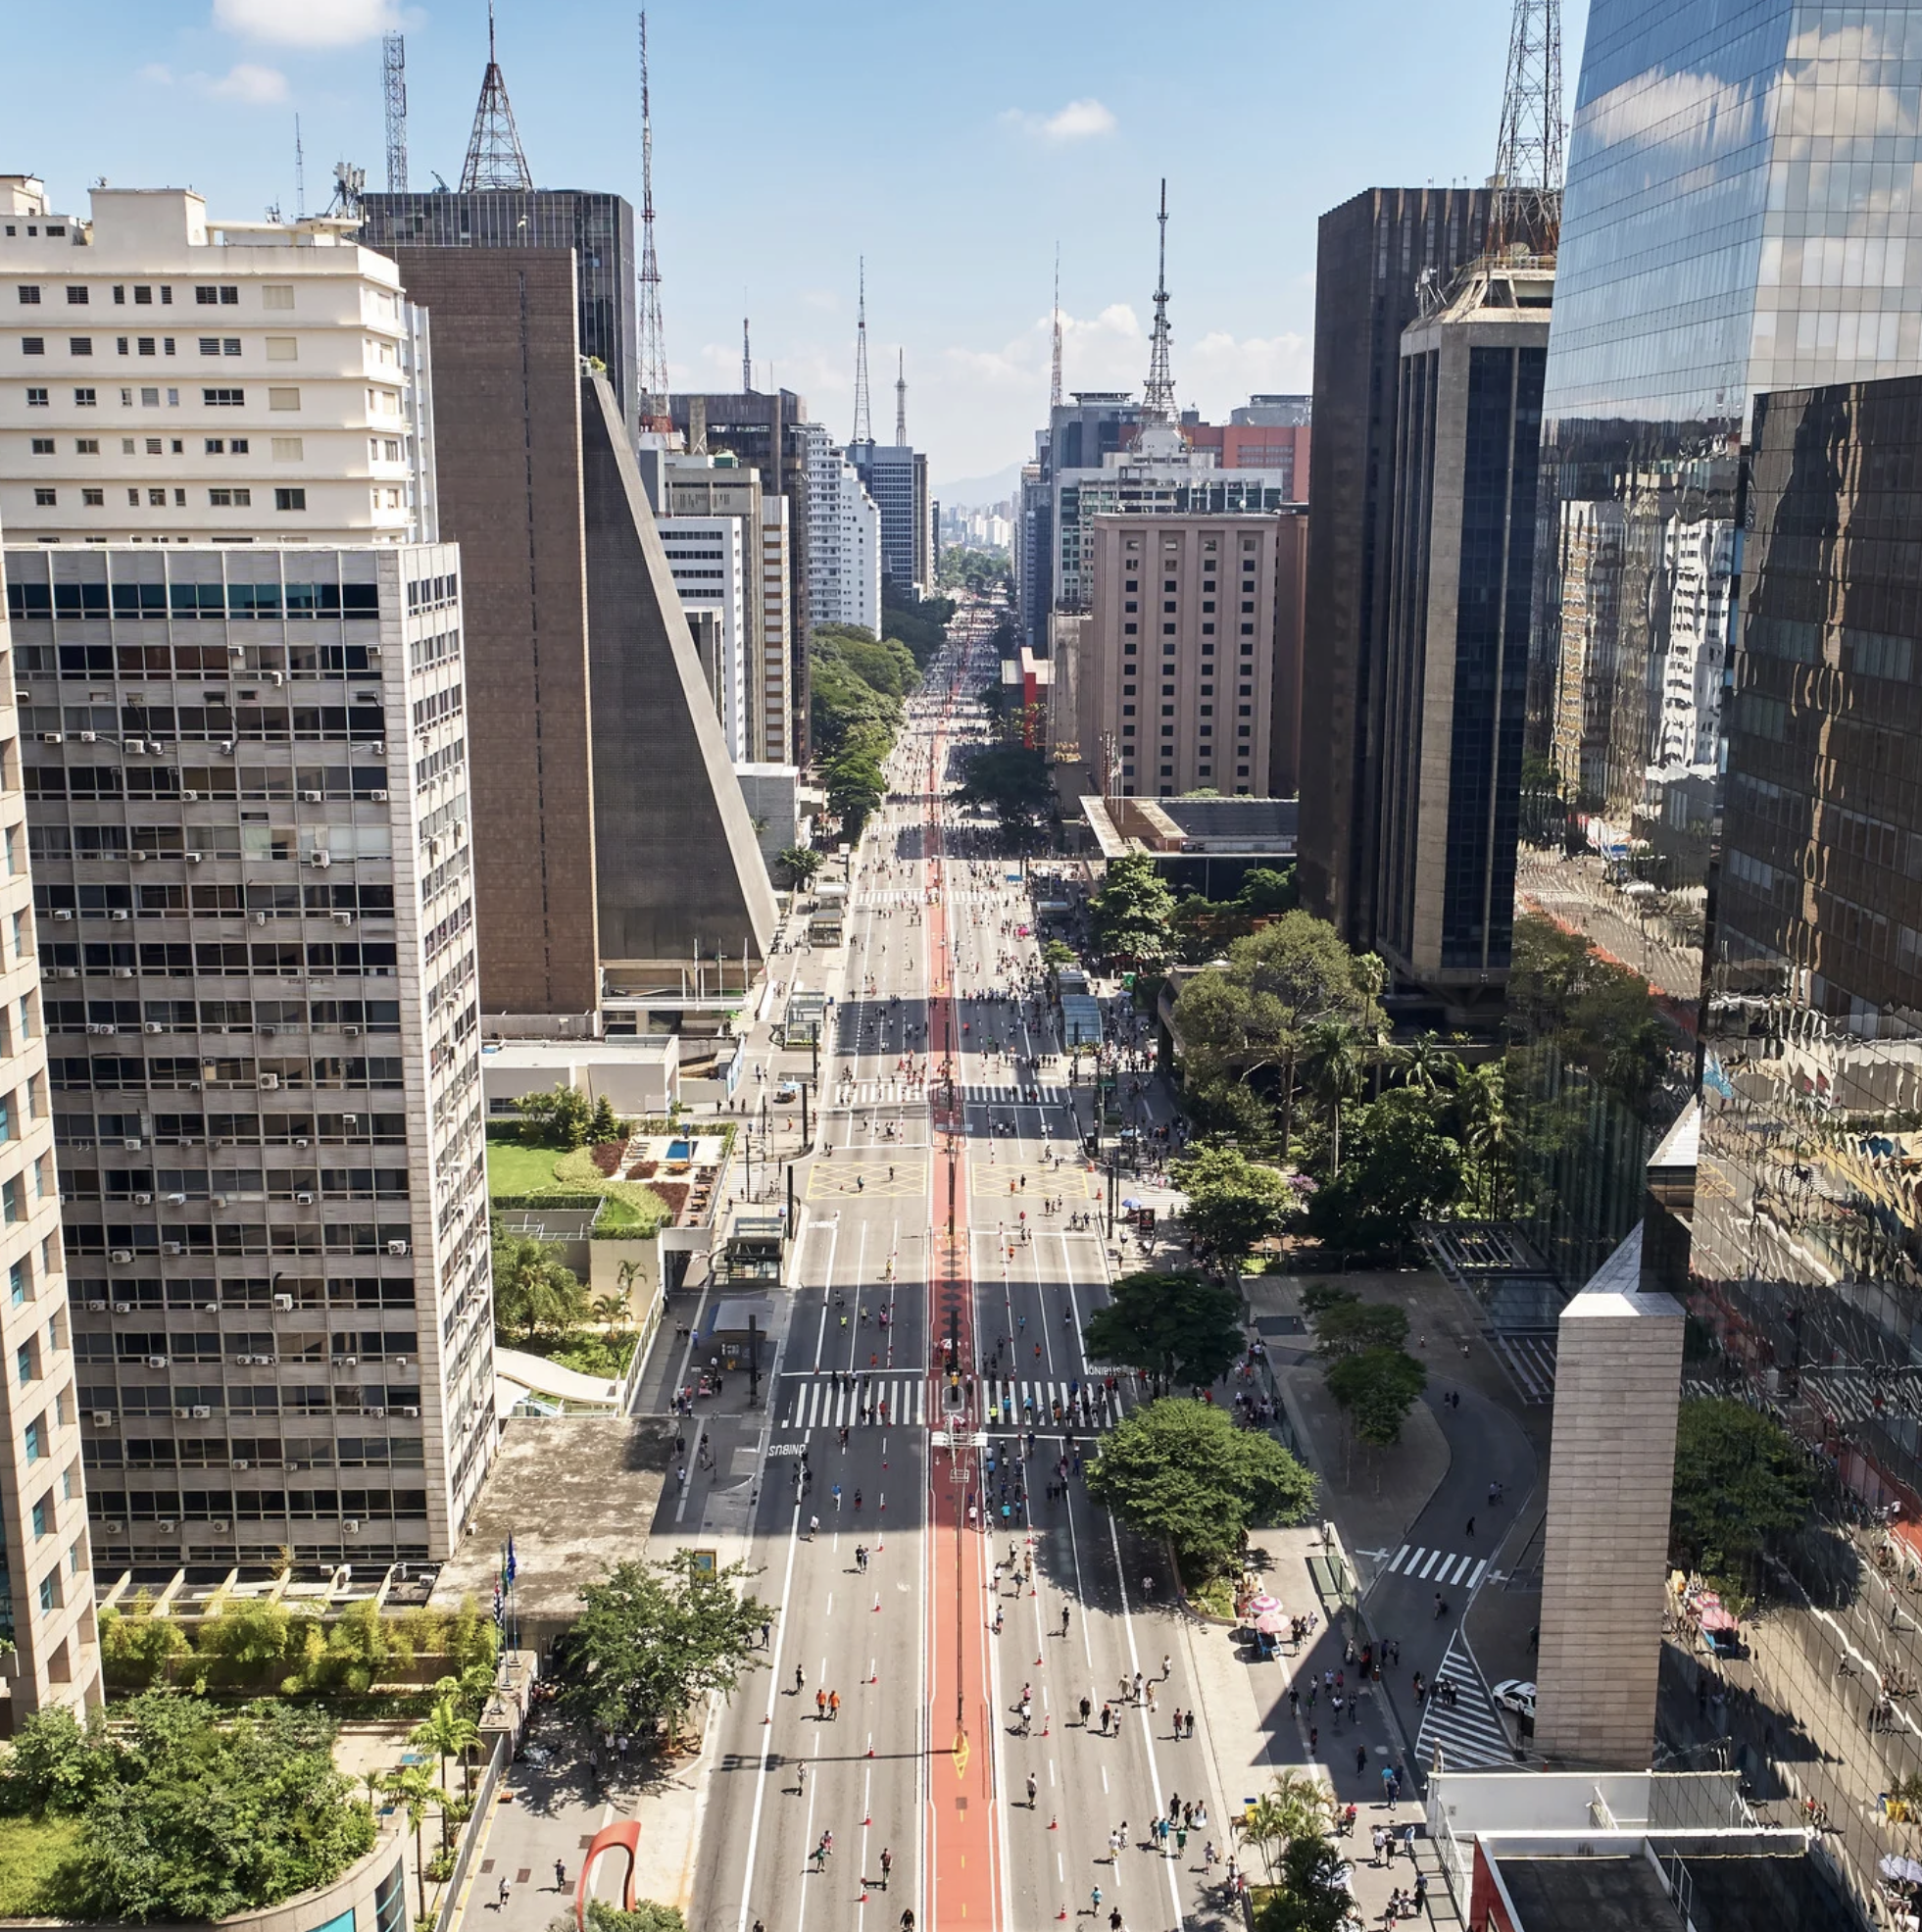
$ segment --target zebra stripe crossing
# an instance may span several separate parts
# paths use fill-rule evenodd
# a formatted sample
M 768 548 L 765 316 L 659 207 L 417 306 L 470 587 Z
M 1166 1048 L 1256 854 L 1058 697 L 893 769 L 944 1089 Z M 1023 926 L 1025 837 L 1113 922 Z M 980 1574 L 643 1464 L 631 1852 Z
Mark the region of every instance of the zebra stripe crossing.
M 925 1086 L 914 1086 L 900 1078 L 883 1078 L 843 1083 L 834 1090 L 837 1103 L 843 1106 L 881 1105 L 893 1104 L 920 1106 L 927 1105 L 927 1090 Z
M 1038 1090 L 1041 1106 L 1064 1106 L 1069 1104 L 1073 1090 L 1060 1084 L 1043 1084 L 1038 1089 L 971 1082 L 963 1088 L 963 1097 L 966 1102 L 998 1106 L 1037 1105 L 1026 1096 Z
M 1032 1421 L 1036 1427 L 1053 1421 L 1055 1404 L 1060 1403 L 1065 1415 L 1071 1403 L 1078 1405 L 1081 1394 L 1089 1393 L 1093 1385 L 1084 1378 L 1079 1392 L 1071 1392 L 1068 1379 L 1018 1380 L 994 1382 L 987 1419 L 990 1425 L 1025 1427 Z M 1124 1381 L 1118 1385 L 1105 1410 L 1099 1403 L 1092 1408 L 1096 1418 L 1112 1420 L 1135 1405 L 1132 1393 Z
M 1457 1630 L 1452 1640 L 1436 1677 L 1449 1679 L 1457 1692 L 1454 1706 L 1443 1705 L 1432 1693 L 1425 1699 L 1415 1755 L 1428 1768 L 1463 1769 L 1501 1765 L 1512 1766 L 1514 1759 L 1508 1732 Z
M 1384 1574 L 1400 1574 L 1408 1579 L 1431 1581 L 1441 1586 L 1463 1589 L 1473 1592 L 1489 1566 L 1486 1559 L 1404 1543 L 1387 1564 Z
M 810 1375 L 784 1378 L 793 1385 L 783 1391 L 776 1426 L 794 1429 L 834 1428 L 860 1425 L 862 1404 L 872 1404 L 877 1422 L 890 1421 L 906 1426 L 924 1426 L 926 1419 L 926 1383 L 924 1377 L 908 1375 L 871 1375 L 864 1395 L 857 1382 L 844 1377 L 838 1389 L 829 1375 Z

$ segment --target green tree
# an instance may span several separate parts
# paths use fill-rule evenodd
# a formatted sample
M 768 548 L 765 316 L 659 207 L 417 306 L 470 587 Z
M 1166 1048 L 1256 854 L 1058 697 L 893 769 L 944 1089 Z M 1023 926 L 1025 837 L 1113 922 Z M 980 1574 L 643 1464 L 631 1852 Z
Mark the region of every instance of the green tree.
M 1328 1361 L 1380 1348 L 1399 1349 L 1405 1341 L 1410 1323 L 1405 1311 L 1394 1303 L 1365 1303 L 1345 1289 L 1314 1312 L 1310 1319 L 1316 1336 L 1317 1354 Z
M 1264 1868 L 1271 1880 L 1273 1876 L 1277 1848 L 1287 1842 L 1285 1815 L 1279 1800 L 1273 1794 L 1262 1794 L 1232 1818 L 1231 1827 L 1244 1845 L 1253 1845 L 1260 1852 Z
M 713 1571 L 703 1570 L 698 1553 L 684 1549 L 666 1561 L 622 1560 L 603 1582 L 589 1584 L 580 1592 L 583 1609 L 570 1633 L 566 1704 L 577 1716 L 603 1730 L 629 1731 L 650 1738 L 658 1724 L 677 1718 L 706 1693 L 731 1693 L 745 1670 L 761 1667 L 754 1652 L 760 1625 L 771 1612 L 743 1587 L 755 1573 L 740 1563 Z
M 1604 1089 L 1645 1116 L 1667 1067 L 1670 1034 L 1645 978 L 1594 952 L 1583 935 L 1567 932 L 1547 918 L 1529 914 L 1515 918 L 1507 998 L 1508 1026 L 1523 1040 L 1552 1040 L 1566 1060 L 1584 1067 Z
M 1400 1073 L 1405 1084 L 1431 1097 L 1446 1091 L 1454 1085 L 1458 1069 L 1458 1059 L 1443 1043 L 1438 1033 L 1430 1029 L 1414 1040 L 1389 1049 L 1389 1065 Z
M 1771 1417 L 1730 1398 L 1686 1400 L 1680 1407 L 1670 1522 L 1670 1545 L 1677 1564 L 1752 1587 L 1758 1560 L 1771 1544 L 1803 1526 L 1814 1489 L 1808 1465 L 1792 1437 Z
M 1050 939 L 1043 945 L 1042 954 L 1043 964 L 1050 966 L 1074 966 L 1077 957 L 1072 947 L 1058 939 Z
M 1174 1016 L 1190 1077 L 1205 1081 L 1263 1079 L 1279 1088 L 1283 1160 L 1290 1146 L 1297 1065 L 1310 1036 L 1323 1024 L 1342 1024 L 1362 1041 L 1374 1044 L 1387 1028 L 1379 998 L 1385 972 L 1376 957 L 1352 953 L 1329 924 L 1301 912 L 1290 912 L 1231 947 L 1226 968 L 1199 973 L 1183 988 Z
M 1291 1525 L 1306 1519 L 1314 1502 L 1315 1479 L 1285 1448 L 1263 1431 L 1240 1428 L 1220 1407 L 1191 1400 L 1163 1399 L 1128 1413 L 1109 1435 L 1087 1477 L 1090 1492 L 1141 1534 L 1167 1539 L 1192 1582 L 1221 1571 L 1236 1560 L 1244 1533 L 1253 1523 Z
M 604 1094 L 595 1101 L 587 1129 L 587 1140 L 597 1145 L 616 1141 L 620 1136 L 620 1124 L 609 1097 Z
M 1340 1880 L 1342 1856 L 1326 1839 L 1303 1837 L 1290 1842 L 1282 1856 L 1276 1884 L 1254 1917 L 1254 1932 L 1345 1932 L 1353 1923 L 1354 1896 Z
M 1454 1106 L 1461 1145 L 1469 1158 L 1464 1178 L 1476 1212 L 1499 1218 L 1507 1216 L 1512 1203 L 1511 1147 L 1503 1063 L 1493 1060 L 1461 1065 L 1455 1079 Z
M 191 1644 L 176 1618 L 155 1614 L 152 1591 L 138 1591 L 125 1609 L 112 1608 L 100 1611 L 99 1626 L 104 1674 L 114 1685 L 146 1690 L 166 1681 L 173 1665 L 191 1653 Z
M 1308 1084 L 1327 1109 L 1330 1143 L 1330 1177 L 1339 1176 L 1341 1165 L 1341 1135 L 1344 1106 L 1360 1092 L 1368 1061 L 1362 1040 L 1354 1027 L 1341 1019 L 1326 1019 L 1309 1028 L 1302 1047 L 1301 1063 Z
M 804 887 L 811 882 L 818 871 L 823 862 L 822 854 L 811 848 L 791 847 L 782 850 L 778 856 L 778 862 L 784 868 L 791 882 Z
M 1287 869 L 1252 867 L 1244 876 L 1237 895 L 1237 904 L 1253 917 L 1273 917 L 1297 909 L 1298 902 L 1296 868 L 1291 865 Z
M 1275 1774 L 1269 1794 L 1278 1808 L 1282 1839 L 1290 1843 L 1305 1839 L 1314 1840 L 1325 1836 L 1333 1829 L 1334 1800 L 1330 1788 L 1311 1772 L 1291 1770 Z
M 973 750 L 967 760 L 965 775 L 958 794 L 961 802 L 994 811 L 1005 833 L 1025 834 L 1054 803 L 1054 790 L 1044 753 L 1018 744 L 979 746 Z
M 1308 1207 L 1308 1227 L 1318 1238 L 1347 1252 L 1377 1252 L 1398 1249 L 1408 1241 L 1417 1222 L 1442 1215 L 1458 1199 L 1464 1178 L 1461 1148 L 1443 1128 L 1440 1111 L 1429 1097 L 1407 1087 L 1391 1090 L 1359 1111 L 1348 1162 L 1340 1174 L 1316 1192 Z
M 1212 902 L 1196 893 L 1180 901 L 1173 910 L 1170 927 L 1176 958 L 1185 964 L 1204 965 L 1223 954 L 1232 941 L 1254 931 L 1253 918 L 1237 902 Z
M 843 834 L 851 840 L 858 838 L 864 820 L 880 806 L 886 790 L 881 762 L 886 750 L 863 741 L 848 744 L 825 764 L 822 772 L 828 810 L 841 821 Z
M 1174 907 L 1173 895 L 1158 871 L 1153 857 L 1145 854 L 1127 854 L 1109 862 L 1103 885 L 1090 901 L 1089 911 L 1096 946 L 1105 956 L 1157 970 L 1173 956 L 1170 921 Z
M 493 1244 L 493 1271 L 497 1332 L 520 1330 L 530 1343 L 541 1331 L 562 1332 L 579 1323 L 589 1307 L 587 1293 L 571 1269 L 563 1264 L 555 1248 L 531 1236 L 505 1233 L 497 1228 Z
M 98 1789 L 115 1775 L 115 1754 L 101 1711 L 91 1713 L 85 1726 L 66 1707 L 53 1707 L 25 1717 L 0 1763 L 0 1808 L 11 1813 L 72 1813 L 81 1809 Z
M 1207 1386 L 1227 1371 L 1245 1345 L 1240 1323 L 1240 1299 L 1235 1290 L 1196 1272 L 1143 1272 L 1130 1273 L 1114 1282 L 1109 1304 L 1091 1313 L 1084 1325 L 1084 1347 L 1092 1359 L 1163 1376 L 1172 1384 Z
M 447 1794 L 433 1780 L 422 1765 L 404 1765 L 388 1772 L 383 1787 L 404 1806 L 415 1840 L 419 1914 L 424 1918 L 426 1910 L 420 1826 L 430 1806 L 447 1804 Z
M 437 1698 L 428 1714 L 410 1734 L 409 1743 L 417 1747 L 434 1750 L 438 1758 L 440 1782 L 445 1785 L 448 1759 L 461 1759 L 465 1771 L 470 1772 L 470 1754 L 480 1741 L 479 1727 L 461 1709 L 455 1695 L 447 1694 Z
M 521 1096 L 517 1104 L 523 1120 L 522 1137 L 531 1145 L 558 1145 L 570 1150 L 587 1144 L 592 1115 L 590 1104 L 580 1091 L 565 1084 L 558 1084 L 551 1091 Z
M 606 1325 L 609 1343 L 613 1342 L 617 1326 L 625 1321 L 628 1313 L 628 1304 L 624 1295 L 605 1294 L 592 1299 L 591 1313 Z
M 1223 1277 L 1238 1277 L 1249 1256 L 1263 1241 L 1279 1234 L 1296 1211 L 1295 1199 L 1284 1177 L 1274 1168 L 1251 1161 L 1236 1149 L 1218 1147 L 1201 1149 L 1171 1166 L 1172 1179 L 1189 1198 L 1182 1218 L 1197 1242 L 1212 1256 Z
M 1385 1448 L 1396 1444 L 1408 1412 L 1426 1385 L 1426 1369 L 1420 1362 L 1396 1347 L 1374 1347 L 1340 1356 L 1330 1363 L 1325 1376 L 1327 1387 L 1345 1412 L 1355 1437 L 1372 1447 Z
M 1186 1110 L 1199 1132 L 1225 1136 L 1246 1145 L 1267 1146 L 1276 1128 L 1273 1109 L 1252 1086 L 1235 1079 L 1222 1077 L 1210 1079 L 1190 1078 L 1185 1085 Z

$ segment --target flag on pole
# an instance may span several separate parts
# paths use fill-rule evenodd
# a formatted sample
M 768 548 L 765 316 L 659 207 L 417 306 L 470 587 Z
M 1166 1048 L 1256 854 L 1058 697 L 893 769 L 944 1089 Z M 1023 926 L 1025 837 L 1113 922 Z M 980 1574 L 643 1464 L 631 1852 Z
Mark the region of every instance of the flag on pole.
M 512 1531 L 508 1540 L 505 1573 L 507 1582 L 512 1587 L 517 1575 L 517 1566 Z

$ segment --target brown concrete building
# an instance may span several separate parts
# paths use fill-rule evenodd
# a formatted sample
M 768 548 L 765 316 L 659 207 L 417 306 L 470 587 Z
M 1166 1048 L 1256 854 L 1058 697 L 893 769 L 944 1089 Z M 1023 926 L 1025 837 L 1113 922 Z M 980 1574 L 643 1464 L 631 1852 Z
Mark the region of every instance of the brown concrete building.
M 1102 515 L 1095 520 L 1092 612 L 1081 633 L 1075 681 L 1078 744 L 1102 792 L 1109 795 L 1174 796 L 1200 787 L 1256 796 L 1294 776 L 1301 668 L 1302 519 L 1287 514 Z M 1277 766 L 1277 731 L 1284 743 Z
M 775 907 L 612 387 L 604 374 L 581 374 L 573 250 L 403 245 L 393 250 L 412 299 L 428 307 L 436 338 L 436 432 L 447 474 L 440 501 L 443 537 L 463 544 L 480 992 L 484 1016 L 578 1016 L 601 1008 L 605 966 L 640 966 L 762 951 L 772 931 Z

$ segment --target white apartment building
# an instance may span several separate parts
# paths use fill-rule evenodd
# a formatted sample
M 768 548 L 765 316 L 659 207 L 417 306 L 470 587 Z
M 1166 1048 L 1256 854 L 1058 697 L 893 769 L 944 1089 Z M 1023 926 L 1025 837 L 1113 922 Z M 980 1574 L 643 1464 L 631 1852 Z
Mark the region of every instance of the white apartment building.
M 709 657 L 710 683 L 730 762 L 740 764 L 753 760 L 751 693 L 754 629 L 751 600 L 759 601 L 760 587 L 752 548 L 758 548 L 759 522 L 727 515 L 663 517 L 658 526 L 683 611 Z
M 785 766 L 793 761 L 794 739 L 790 685 L 793 628 L 790 602 L 791 540 L 788 498 L 782 494 L 762 495 L 760 516 L 762 622 L 761 681 L 762 729 L 757 748 L 757 762 Z
M 14 542 L 83 543 L 202 541 L 329 546 L 432 541 L 435 536 L 426 317 L 407 302 L 395 264 L 354 241 L 355 221 L 313 217 L 288 224 L 210 220 L 203 198 L 188 190 L 92 189 L 90 220 L 56 215 L 39 179 L 0 175 L 0 520 Z
M 807 437 L 809 489 L 809 581 L 813 622 L 857 625 L 879 633 L 881 622 L 881 517 L 853 464 L 832 444 L 825 425 L 805 422 L 796 426 Z
M 16 1636 L 55 1567 L 87 1595 L 72 1442 L 83 1440 L 94 1562 L 126 1567 L 271 1563 L 283 1547 L 304 1562 L 436 1560 L 459 1543 L 497 1443 L 458 551 L 450 546 L 191 545 L 16 545 L 4 553 L 27 844 L 34 862 L 30 915 L 23 853 L 0 888 L 14 1049 L 44 1014 L 68 1280 L 45 1243 L 56 1210 L 37 1194 L 47 1105 L 25 1065 L 0 1138 L 0 1264 L 16 1265 L 6 1341 L 31 1374 L 7 1376 L 6 1528 Z M 70 1618 L 47 1633 L 72 1674 L 92 1627 Z M 18 1456 L 37 1439 L 46 1475 L 22 1486 Z M 49 1531 L 29 1512 L 24 1552 L 19 1510 L 47 1498 Z M 75 1369 L 61 1389 L 68 1316 Z
M 101 1703 L 101 1686 L 83 1470 L 83 1432 L 55 1166 L 53 1122 L 15 691 L 17 669 L 6 616 L 0 609 L 0 847 L 4 847 L 4 876 L 0 876 L 0 1343 L 6 1362 L 0 1380 L 0 1634 L 16 1648 L 0 1689 L 0 1733 L 12 1735 L 25 1715 L 61 1704 L 80 1710 Z

